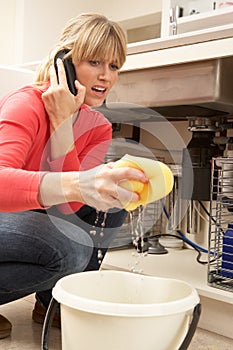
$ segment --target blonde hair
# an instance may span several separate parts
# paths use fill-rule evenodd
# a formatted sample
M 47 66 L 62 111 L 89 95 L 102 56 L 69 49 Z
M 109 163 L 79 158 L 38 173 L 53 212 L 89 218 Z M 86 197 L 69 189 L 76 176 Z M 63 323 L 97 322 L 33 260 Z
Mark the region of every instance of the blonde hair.
M 49 81 L 49 68 L 53 63 L 55 55 L 62 49 L 68 49 L 67 57 L 71 58 L 74 64 L 84 60 L 103 60 L 107 57 L 113 61 L 120 69 L 126 60 L 126 36 L 122 28 L 115 22 L 108 20 L 104 15 L 88 13 L 90 14 L 82 14 L 72 19 L 68 22 L 61 35 L 59 40 L 46 59 L 40 66 L 36 78 L 36 84 L 42 84 Z

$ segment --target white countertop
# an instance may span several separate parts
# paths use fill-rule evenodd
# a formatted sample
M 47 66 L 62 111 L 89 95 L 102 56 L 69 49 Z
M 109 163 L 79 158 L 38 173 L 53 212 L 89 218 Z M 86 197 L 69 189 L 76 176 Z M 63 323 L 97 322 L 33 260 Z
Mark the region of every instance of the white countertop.
M 194 286 L 198 292 L 200 296 L 202 296 L 231 304 L 233 304 L 233 293 L 210 286 L 207 283 L 207 265 L 199 264 L 196 259 L 197 255 L 196 251 L 189 249 L 184 249 L 180 250 L 170 249 L 168 254 L 156 255 L 149 254 L 145 256 L 136 253 L 135 249 L 123 249 L 121 250 L 110 250 L 106 255 L 103 264 L 103 268 L 114 269 L 132 270 L 132 267 L 135 267 L 137 271 L 142 270 L 143 274 L 151 275 L 161 277 L 183 280 Z M 203 253 L 202 260 L 207 259 L 207 255 Z

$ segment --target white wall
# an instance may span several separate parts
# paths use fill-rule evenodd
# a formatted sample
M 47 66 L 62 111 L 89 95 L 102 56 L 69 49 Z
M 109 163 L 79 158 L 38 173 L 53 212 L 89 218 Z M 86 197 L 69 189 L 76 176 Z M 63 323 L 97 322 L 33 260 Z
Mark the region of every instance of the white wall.
M 95 12 L 102 13 L 114 20 L 119 21 L 123 21 L 126 26 L 129 21 L 139 18 L 141 22 L 143 16 L 147 18 L 161 9 L 161 4 L 162 0 L 146 0 L 142 1 L 130 0 L 56 0 L 0 0 L 1 11 L 0 14 L 0 42 L 1 48 L 4 47 L 4 50 L 1 49 L 0 64 L 22 64 L 28 62 L 40 60 L 45 56 L 56 41 L 68 19 L 82 12 Z
M 34 72 L 32 71 L 20 68 L 14 68 L 7 66 L 0 65 L 0 82 L 1 80 L 0 89 L 0 98 L 4 95 L 12 90 L 19 88 L 24 85 L 33 83 L 34 77 Z
M 6 1 L 4 0 L 0 0 L 0 9 L 1 7 L 0 16 L 0 43 L 1 51 L 0 60 L 0 64 L 7 64 L 8 62 L 12 62 L 12 56 L 14 56 L 14 53 L 15 41 L 11 39 L 14 37 L 15 33 L 15 0 L 10 0 Z
M 24 0 L 24 11 L 23 26 L 24 24 L 23 32 L 24 36 L 22 41 L 21 52 L 19 52 L 20 62 L 28 62 L 36 60 L 39 60 L 45 56 L 56 41 L 60 34 L 62 29 L 69 18 L 74 17 L 77 13 L 77 1 L 71 0 Z
M 112 19 L 118 21 L 122 21 L 143 16 L 152 14 L 161 10 L 162 4 L 162 0 L 127 0 L 75 0 L 81 13 L 87 11 L 89 12 L 94 11 L 100 12 L 98 13 L 103 13 Z M 146 25 L 146 23 L 143 24 Z

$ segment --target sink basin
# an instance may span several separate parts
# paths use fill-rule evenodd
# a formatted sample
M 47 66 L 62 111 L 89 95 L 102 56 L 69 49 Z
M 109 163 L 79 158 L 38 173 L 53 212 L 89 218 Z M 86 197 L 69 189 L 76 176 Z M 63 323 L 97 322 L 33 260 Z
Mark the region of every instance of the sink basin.
M 113 102 L 128 103 L 137 106 L 149 107 L 166 117 L 173 118 L 183 118 L 195 116 L 200 116 L 211 117 L 224 115 L 229 116 L 233 115 L 233 57 L 227 57 L 195 62 L 152 68 L 121 72 L 117 82 L 110 92 L 107 101 L 107 105 Z

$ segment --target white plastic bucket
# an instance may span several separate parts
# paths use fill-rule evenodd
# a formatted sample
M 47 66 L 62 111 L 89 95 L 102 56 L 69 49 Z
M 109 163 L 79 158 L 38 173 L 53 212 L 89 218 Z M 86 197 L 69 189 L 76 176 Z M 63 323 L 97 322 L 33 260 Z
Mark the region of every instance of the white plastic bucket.
M 154 277 L 119 271 L 90 271 L 67 276 L 58 281 L 53 290 L 53 296 L 61 305 L 62 350 L 119 350 L 123 349 L 136 350 L 177 350 L 187 334 L 194 307 L 199 303 L 199 298 L 195 289 L 185 282 L 178 280 Z

